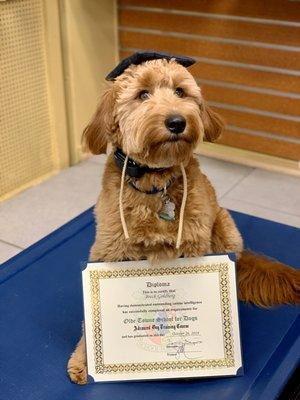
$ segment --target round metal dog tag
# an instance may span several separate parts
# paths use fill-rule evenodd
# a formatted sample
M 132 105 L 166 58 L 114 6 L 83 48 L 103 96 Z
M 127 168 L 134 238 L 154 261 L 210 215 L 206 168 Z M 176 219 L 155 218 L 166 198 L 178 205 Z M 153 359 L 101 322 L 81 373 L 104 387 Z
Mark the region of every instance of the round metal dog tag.
M 159 213 L 159 217 L 164 220 L 168 221 L 172 221 L 175 220 L 175 205 L 170 199 L 167 195 L 163 200 L 163 205 L 161 210 Z

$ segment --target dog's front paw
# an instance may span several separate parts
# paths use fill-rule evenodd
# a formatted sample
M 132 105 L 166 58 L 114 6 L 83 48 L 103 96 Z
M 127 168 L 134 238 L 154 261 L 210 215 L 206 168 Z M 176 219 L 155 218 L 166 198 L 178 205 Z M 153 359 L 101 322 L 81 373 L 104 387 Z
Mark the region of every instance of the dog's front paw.
M 83 385 L 87 383 L 87 368 L 85 363 L 79 360 L 73 355 L 70 359 L 68 363 L 67 371 L 70 379 L 72 382 L 78 384 Z

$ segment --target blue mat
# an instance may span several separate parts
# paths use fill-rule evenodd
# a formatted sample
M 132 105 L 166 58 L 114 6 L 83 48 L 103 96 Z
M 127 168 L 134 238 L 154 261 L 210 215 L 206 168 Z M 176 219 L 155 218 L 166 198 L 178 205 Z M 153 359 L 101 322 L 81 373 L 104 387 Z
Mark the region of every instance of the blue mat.
M 300 351 L 299 334 L 300 330 L 299 311 L 296 307 L 282 306 L 267 310 L 240 303 L 241 330 L 245 373 L 243 377 L 168 381 L 93 384 L 82 387 L 70 383 L 66 375 L 66 363 L 79 337 L 82 317 L 81 270 L 87 258 L 89 249 L 94 239 L 94 226 L 92 210 L 89 210 L 1 266 L 0 271 L 0 400 L 128 400 L 134 399 L 157 400 L 170 399 L 233 400 L 240 399 L 271 400 L 276 398 L 295 369 Z M 300 265 L 300 230 L 254 217 L 233 212 L 232 214 L 244 237 L 247 247 L 274 257 L 295 266 Z

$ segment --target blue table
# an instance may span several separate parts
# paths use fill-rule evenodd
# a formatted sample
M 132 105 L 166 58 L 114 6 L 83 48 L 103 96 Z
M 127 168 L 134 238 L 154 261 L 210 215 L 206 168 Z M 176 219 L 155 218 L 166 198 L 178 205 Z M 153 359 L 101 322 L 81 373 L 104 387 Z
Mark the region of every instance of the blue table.
M 240 304 L 241 329 L 245 375 L 241 377 L 168 381 L 128 382 L 119 383 L 93 384 L 82 387 L 70 383 L 66 375 L 66 363 L 79 337 L 83 312 L 82 307 L 81 270 L 87 259 L 89 249 L 94 239 L 94 225 L 92 213 L 90 209 L 4 264 L 0 268 L 0 400 L 129 400 L 133 399 L 156 400 L 175 400 L 184 399 L 219 400 L 254 399 L 271 400 L 277 398 L 296 367 L 300 352 L 300 342 L 299 337 L 300 327 L 299 308 L 290 306 L 282 306 L 270 309 L 261 309 L 250 305 Z M 231 212 L 244 237 L 247 247 L 266 254 L 298 267 L 300 263 L 300 230 L 290 227 L 239 213 Z

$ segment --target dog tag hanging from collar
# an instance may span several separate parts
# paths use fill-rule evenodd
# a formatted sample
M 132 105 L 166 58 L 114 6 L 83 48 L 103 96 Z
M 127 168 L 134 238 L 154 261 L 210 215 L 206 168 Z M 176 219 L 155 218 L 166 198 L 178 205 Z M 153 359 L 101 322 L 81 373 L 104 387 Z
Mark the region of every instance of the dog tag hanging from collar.
M 166 192 L 166 186 L 162 195 L 162 199 L 163 203 L 162 208 L 159 213 L 159 217 L 164 220 L 167 221 L 171 221 L 175 220 L 175 205 L 170 199 Z

